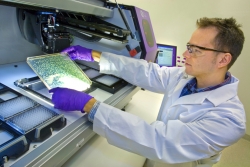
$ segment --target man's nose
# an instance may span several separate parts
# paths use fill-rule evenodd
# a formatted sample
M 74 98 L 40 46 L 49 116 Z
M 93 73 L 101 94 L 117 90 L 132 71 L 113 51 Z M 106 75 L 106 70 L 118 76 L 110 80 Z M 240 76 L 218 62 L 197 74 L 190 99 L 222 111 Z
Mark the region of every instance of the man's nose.
M 186 58 L 190 58 L 191 56 L 191 55 L 188 51 L 187 49 L 183 54 L 183 57 Z

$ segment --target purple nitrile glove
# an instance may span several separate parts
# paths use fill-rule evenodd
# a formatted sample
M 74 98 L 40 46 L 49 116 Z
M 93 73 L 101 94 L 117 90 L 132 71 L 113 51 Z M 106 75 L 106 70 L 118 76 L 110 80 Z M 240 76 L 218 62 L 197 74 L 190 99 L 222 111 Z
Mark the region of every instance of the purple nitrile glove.
M 82 47 L 82 46 L 77 45 L 75 46 L 71 46 L 67 48 L 60 52 L 67 53 L 72 60 L 82 60 L 86 61 L 93 62 L 94 60 L 92 56 L 92 50 L 87 48 Z
M 54 104 L 54 108 L 59 109 L 66 111 L 70 111 L 79 110 L 84 113 L 83 109 L 86 104 L 89 100 L 93 98 L 93 97 L 83 92 L 78 91 L 71 89 L 65 88 L 61 88 L 57 87 L 50 90 L 49 89 L 49 93 L 53 93 L 52 97 L 52 101 Z

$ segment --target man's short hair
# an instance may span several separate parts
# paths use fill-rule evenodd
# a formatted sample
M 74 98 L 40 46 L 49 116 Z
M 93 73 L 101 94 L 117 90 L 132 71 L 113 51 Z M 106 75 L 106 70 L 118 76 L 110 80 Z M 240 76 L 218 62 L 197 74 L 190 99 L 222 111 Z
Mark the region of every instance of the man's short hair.
M 233 18 L 228 18 L 224 19 L 220 18 L 211 18 L 203 17 L 196 21 L 197 28 L 201 28 L 214 27 L 218 30 L 218 33 L 214 40 L 215 48 L 215 49 L 219 50 L 223 50 L 228 52 L 232 54 L 232 59 L 228 66 L 228 69 L 232 66 L 238 57 L 241 53 L 245 39 L 243 31 L 240 29 L 241 25 L 236 23 L 236 20 Z

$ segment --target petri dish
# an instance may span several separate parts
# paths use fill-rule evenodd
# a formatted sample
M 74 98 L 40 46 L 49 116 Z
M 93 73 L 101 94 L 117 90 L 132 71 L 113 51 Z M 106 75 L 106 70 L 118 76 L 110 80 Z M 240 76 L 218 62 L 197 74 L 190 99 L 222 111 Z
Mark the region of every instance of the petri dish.
M 90 79 L 88 77 L 76 63 L 70 59 L 68 55 L 63 53 L 58 53 L 54 54 L 50 54 L 38 56 L 30 57 L 27 58 L 27 62 L 28 64 L 38 76 L 49 90 L 50 89 L 57 87 L 63 87 L 73 89 L 80 91 L 83 91 L 89 88 L 92 83 Z

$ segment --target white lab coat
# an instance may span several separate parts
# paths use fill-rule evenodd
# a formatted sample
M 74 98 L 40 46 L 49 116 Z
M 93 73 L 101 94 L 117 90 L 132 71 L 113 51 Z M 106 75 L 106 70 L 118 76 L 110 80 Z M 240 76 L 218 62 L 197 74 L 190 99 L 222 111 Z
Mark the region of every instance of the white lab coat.
M 156 64 L 152 63 L 148 63 L 144 60 L 137 60 L 108 53 L 102 53 L 100 63 L 100 72 L 108 74 L 112 74 L 122 78 L 133 84 L 153 92 L 164 93 L 164 96 L 157 120 L 150 125 L 138 117 L 105 104 L 101 103 L 96 113 L 93 124 L 94 131 L 100 135 L 106 138 L 109 143 L 126 150 L 143 156 L 156 162 L 154 166 L 183 166 L 187 167 L 196 166 L 200 163 L 204 166 L 215 163 L 219 160 L 221 151 L 226 147 L 231 145 L 241 138 L 245 133 L 245 113 L 244 108 L 237 95 L 238 79 L 232 77 L 234 82 L 211 91 L 203 92 L 179 97 L 183 88 L 190 79 L 185 77 L 184 68 L 178 68 L 174 67 L 168 68 L 161 68 Z

